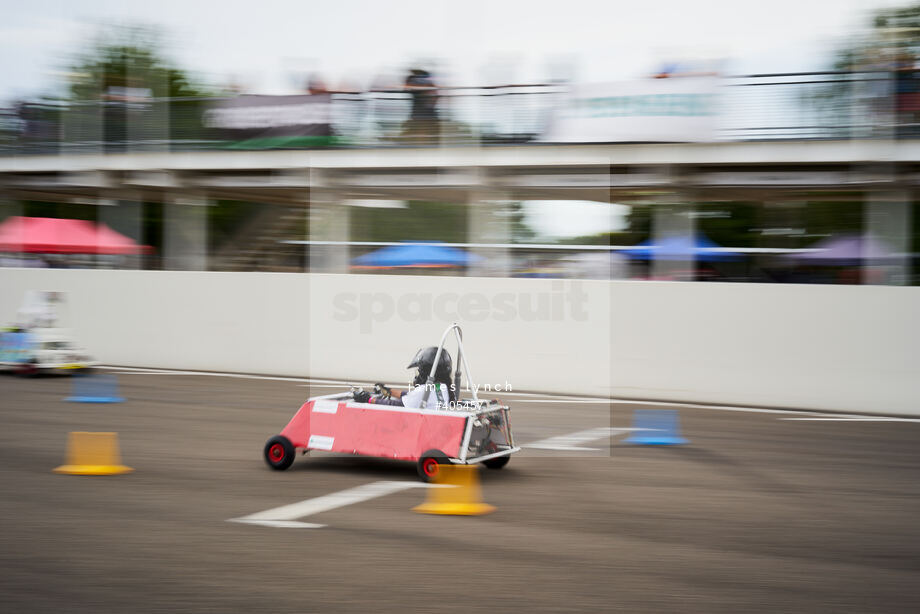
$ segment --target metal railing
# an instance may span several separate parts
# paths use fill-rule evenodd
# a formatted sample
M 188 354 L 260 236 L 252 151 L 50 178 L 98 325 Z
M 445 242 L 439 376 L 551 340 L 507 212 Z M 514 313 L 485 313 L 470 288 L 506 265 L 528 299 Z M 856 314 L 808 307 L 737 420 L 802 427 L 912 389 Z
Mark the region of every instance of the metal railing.
M 920 71 L 878 72 L 842 72 L 838 71 L 731 76 L 720 79 L 718 127 L 714 138 L 719 141 L 887 138 L 911 138 L 920 136 Z M 516 144 L 535 143 L 545 131 L 554 110 L 564 104 L 570 91 L 562 83 L 437 89 L 439 120 L 428 122 L 422 130 L 410 130 L 411 96 L 407 91 L 376 91 L 332 94 L 332 139 L 293 142 L 290 147 L 377 147 Z M 77 102 L 49 101 L 20 104 L 16 109 L 0 109 L 0 155 L 92 153 L 134 151 L 176 151 L 248 147 L 207 126 L 203 114 L 221 99 L 175 98 L 127 102 L 105 101 Z
M 906 111 L 897 113 L 898 100 L 904 93 L 897 90 L 904 85 L 903 74 L 883 72 L 835 72 L 820 72 L 746 75 L 725 78 L 722 98 L 720 136 L 724 140 L 772 140 L 841 139 L 906 136 L 913 133 L 914 118 Z M 908 78 L 911 85 L 916 77 L 912 70 Z

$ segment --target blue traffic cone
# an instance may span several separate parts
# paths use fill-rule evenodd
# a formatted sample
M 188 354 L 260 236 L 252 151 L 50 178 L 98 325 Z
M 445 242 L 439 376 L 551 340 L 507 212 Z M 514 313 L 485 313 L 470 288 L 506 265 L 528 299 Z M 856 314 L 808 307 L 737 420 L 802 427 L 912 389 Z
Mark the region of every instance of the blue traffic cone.
M 65 401 L 91 403 L 115 403 L 125 401 L 119 396 L 117 379 L 114 374 L 99 374 L 97 375 L 84 375 L 74 376 L 72 380 L 72 396 L 65 398 Z
M 645 410 L 639 409 L 634 412 L 633 426 L 634 432 L 623 442 L 641 445 L 673 445 L 690 443 L 680 435 L 679 417 L 677 410 Z

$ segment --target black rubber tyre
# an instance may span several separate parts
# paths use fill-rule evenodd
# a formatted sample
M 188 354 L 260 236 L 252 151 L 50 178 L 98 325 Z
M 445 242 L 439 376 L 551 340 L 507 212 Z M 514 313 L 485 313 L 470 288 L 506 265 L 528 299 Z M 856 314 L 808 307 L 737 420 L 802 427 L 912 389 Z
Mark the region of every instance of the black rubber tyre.
M 38 365 L 37 361 L 33 359 L 26 363 L 22 363 L 17 369 L 17 373 L 22 376 L 27 377 L 36 377 L 39 373 Z
M 295 458 L 295 450 L 291 442 L 284 436 L 278 435 L 269 439 L 264 448 L 264 456 L 267 463 L 272 469 L 279 470 L 285 470 L 292 464 Z
M 426 482 L 431 482 L 436 476 L 439 470 L 438 466 L 449 464 L 449 460 L 445 454 L 439 450 L 432 449 L 425 452 L 419 459 L 417 465 L 417 469 L 420 479 Z
M 482 465 L 485 465 L 488 469 L 492 469 L 497 470 L 502 468 L 507 465 L 510 459 L 510 455 L 502 456 L 483 461 Z

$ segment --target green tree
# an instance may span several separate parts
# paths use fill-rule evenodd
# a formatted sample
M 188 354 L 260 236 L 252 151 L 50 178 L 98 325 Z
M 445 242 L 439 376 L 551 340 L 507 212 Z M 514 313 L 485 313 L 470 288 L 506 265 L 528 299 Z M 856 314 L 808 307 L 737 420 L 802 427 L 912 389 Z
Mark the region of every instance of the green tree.
M 884 84 L 885 74 L 893 79 L 898 69 L 912 68 L 920 52 L 920 3 L 903 7 L 878 9 L 869 14 L 865 30 L 848 36 L 847 43 L 834 53 L 831 69 L 845 74 L 829 76 L 820 83 L 804 88 L 799 98 L 801 119 L 804 124 L 820 125 L 824 135 L 842 138 L 865 135 L 865 127 L 852 133 L 854 110 L 870 112 L 859 124 L 874 123 L 877 119 L 874 114 L 893 108 L 893 100 L 888 105 L 881 97 L 887 91 L 893 91 L 893 84 Z M 875 98 L 868 108 L 856 109 L 860 99 L 867 102 Z M 862 75 L 855 78 L 848 74 L 852 72 L 877 73 L 871 76 Z
M 590 235 L 585 235 L 560 239 L 557 243 L 565 245 L 635 245 L 649 238 L 651 234 L 652 207 L 644 203 L 634 203 L 629 206 L 629 210 L 625 217 L 625 229 L 609 232 L 603 232 Z
M 521 201 L 514 201 L 507 204 L 506 213 L 508 218 L 510 243 L 525 243 L 533 240 L 536 234 L 527 221 L 527 214 L 524 205 Z
M 877 70 L 883 68 L 886 63 L 904 55 L 916 57 L 920 51 L 920 4 L 913 4 L 905 7 L 876 9 L 870 16 L 867 30 L 855 36 L 849 37 L 847 45 L 837 50 L 834 57 L 833 68 L 842 71 L 865 70 Z
M 109 28 L 102 30 L 87 48 L 76 55 L 69 68 L 71 79 L 68 98 L 75 101 L 90 101 L 112 96 L 116 88 L 134 88 L 147 91 L 149 96 L 155 98 L 172 97 L 203 97 L 211 93 L 207 88 L 195 82 L 189 73 L 175 65 L 164 53 L 165 48 L 161 31 L 152 27 L 135 25 Z
M 696 204 L 697 226 L 697 233 L 704 235 L 717 244 L 726 247 L 755 247 L 759 236 L 757 230 L 760 206 L 756 203 L 736 202 L 717 202 L 715 203 L 700 203 Z
M 86 47 L 75 54 L 69 64 L 68 73 L 70 78 L 66 98 L 70 102 L 61 119 L 66 140 L 91 143 L 98 140 L 99 131 L 103 131 L 107 147 L 114 150 L 118 143 L 132 143 L 132 148 L 144 143 L 156 144 L 168 139 L 175 146 L 184 143 L 194 144 L 212 138 L 203 126 L 202 117 L 206 104 L 203 99 L 216 94 L 169 58 L 161 30 L 150 26 L 133 25 L 107 27 L 101 30 Z
M 467 228 L 468 206 L 462 203 L 447 203 L 427 201 L 407 201 L 404 208 L 365 208 L 352 213 L 350 237 L 355 241 L 403 241 L 407 240 L 426 241 L 462 242 L 467 241 Z

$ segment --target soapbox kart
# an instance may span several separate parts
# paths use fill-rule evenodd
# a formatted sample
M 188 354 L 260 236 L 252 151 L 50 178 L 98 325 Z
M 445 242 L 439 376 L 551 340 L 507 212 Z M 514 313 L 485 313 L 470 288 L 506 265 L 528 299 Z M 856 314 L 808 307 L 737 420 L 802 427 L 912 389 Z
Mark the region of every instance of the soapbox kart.
M 285 470 L 293 463 L 297 451 L 319 450 L 376 457 L 415 461 L 420 478 L 427 481 L 438 475 L 439 465 L 483 463 L 489 469 L 499 469 L 506 465 L 511 455 L 521 449 L 514 444 L 510 420 L 510 408 L 499 401 L 480 401 L 463 350 L 460 326 L 452 323 L 444 333 L 434 359 L 420 408 L 354 402 L 352 392 L 345 392 L 307 399 L 280 434 L 269 439 L 264 448 L 265 460 L 272 469 Z M 433 378 L 447 339 L 452 331 L 456 335 L 458 359 L 453 381 L 458 398 L 461 390 L 461 365 L 465 371 L 472 398 L 444 404 L 428 392 L 435 389 Z
M 10 370 L 22 375 L 35 375 L 41 373 L 71 373 L 88 370 L 98 364 L 73 339 L 70 329 L 60 327 L 60 313 L 66 307 L 65 294 L 60 292 L 27 291 L 17 315 L 17 323 L 0 330 L 0 370 Z

